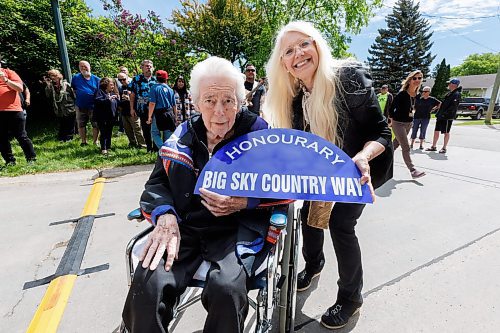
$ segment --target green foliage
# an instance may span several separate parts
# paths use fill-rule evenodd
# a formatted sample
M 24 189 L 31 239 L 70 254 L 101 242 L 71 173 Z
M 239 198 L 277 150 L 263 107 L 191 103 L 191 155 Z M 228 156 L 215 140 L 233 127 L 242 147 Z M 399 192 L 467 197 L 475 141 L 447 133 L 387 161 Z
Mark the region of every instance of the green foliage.
M 379 36 L 376 37 L 375 42 L 369 49 L 370 56 L 368 59 L 374 80 L 377 85 L 388 84 L 394 90 L 399 90 L 402 81 L 410 72 L 418 69 L 422 71 L 425 78 L 429 73 L 429 67 L 435 57 L 431 54 L 430 50 L 433 44 L 430 40 L 432 35 L 428 21 L 422 18 L 419 11 L 419 4 L 414 4 L 412 0 L 399 0 L 394 7 L 393 12 L 386 17 L 387 29 L 379 29 Z
M 252 57 L 257 51 L 262 30 L 263 21 L 260 12 L 247 6 L 240 0 L 210 0 L 205 4 L 195 0 L 181 1 L 181 8 L 173 11 L 171 21 L 177 28 L 173 31 L 183 43 L 191 46 L 192 53 L 204 53 L 221 57 L 229 60 L 233 63 L 238 61 L 242 68 L 248 60 L 253 61 Z
M 441 63 L 437 65 L 434 71 L 433 75 L 435 79 L 434 85 L 432 89 L 432 95 L 441 100 L 443 99 L 448 90 L 447 87 L 447 82 L 450 78 L 450 65 L 447 65 L 444 58 Z
M 3 0 L 0 4 L 0 18 L 2 25 L 0 36 L 1 54 L 8 62 L 10 67 L 15 69 L 23 79 L 29 82 L 36 82 L 48 69 L 60 67 L 57 43 L 50 2 L 46 0 Z M 60 4 L 70 60 L 76 72 L 78 60 L 83 59 L 89 60 L 93 66 L 94 71 L 102 75 L 109 71 L 111 66 L 109 59 L 113 53 L 113 38 L 102 38 L 114 35 L 112 22 L 105 18 L 93 18 L 89 16 L 91 9 L 85 4 L 84 0 L 66 0 Z
M 482 54 L 472 54 L 467 57 L 462 64 L 451 69 L 451 75 L 454 76 L 477 75 L 482 74 L 493 74 L 497 72 L 498 66 L 500 66 L 500 53 L 486 53 Z

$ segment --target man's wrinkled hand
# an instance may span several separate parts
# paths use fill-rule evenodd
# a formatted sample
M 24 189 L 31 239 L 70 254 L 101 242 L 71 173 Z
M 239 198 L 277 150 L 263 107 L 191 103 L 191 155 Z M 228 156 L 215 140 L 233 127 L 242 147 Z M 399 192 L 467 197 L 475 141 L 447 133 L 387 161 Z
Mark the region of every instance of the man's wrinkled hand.
M 238 197 L 234 197 L 223 195 L 221 195 L 203 188 L 200 188 L 202 203 L 214 216 L 218 217 L 232 214 L 246 208 L 248 202 L 248 198 Z
M 167 258 L 165 261 L 165 270 L 169 271 L 173 265 L 174 259 L 178 259 L 178 255 L 181 238 L 176 216 L 171 214 L 165 214 L 158 217 L 157 224 L 149 236 L 139 260 L 143 261 L 142 266 L 144 268 L 149 268 L 151 270 L 155 270 L 159 263 L 165 252 L 167 252 Z

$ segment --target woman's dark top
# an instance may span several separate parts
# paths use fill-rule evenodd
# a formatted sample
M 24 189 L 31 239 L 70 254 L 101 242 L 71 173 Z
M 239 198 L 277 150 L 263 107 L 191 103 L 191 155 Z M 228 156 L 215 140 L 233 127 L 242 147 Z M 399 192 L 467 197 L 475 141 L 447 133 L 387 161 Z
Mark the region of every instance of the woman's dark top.
M 96 92 L 94 100 L 93 121 L 99 122 L 104 121 L 111 121 L 115 120 L 119 98 L 111 98 L 111 96 L 119 96 L 114 93 L 109 94 L 101 89 Z
M 393 173 L 393 152 L 391 136 L 391 131 L 388 126 L 386 119 L 381 112 L 377 97 L 372 86 L 372 78 L 360 64 L 339 69 L 339 86 L 336 90 L 340 93 L 337 101 L 337 110 L 339 114 L 339 120 L 337 130 L 341 138 L 342 145 L 341 149 L 352 158 L 363 149 L 365 144 L 370 141 L 376 141 L 383 145 L 385 149 L 383 153 L 369 162 L 373 186 L 377 188 L 391 178 Z M 304 130 L 302 104 L 303 93 L 301 90 L 292 102 L 293 116 L 292 125 L 294 129 Z M 309 132 L 309 125 L 305 130 Z
M 410 96 L 407 91 L 400 91 L 395 97 L 393 102 L 389 110 L 389 116 L 394 120 L 400 122 L 413 122 L 413 116 L 409 116 L 415 106 L 416 98 Z
M 430 96 L 426 99 L 421 96 L 419 93 L 416 97 L 415 108 L 415 112 L 414 119 L 430 119 L 431 117 L 431 110 L 435 107 L 441 103 L 439 100 L 431 96 Z

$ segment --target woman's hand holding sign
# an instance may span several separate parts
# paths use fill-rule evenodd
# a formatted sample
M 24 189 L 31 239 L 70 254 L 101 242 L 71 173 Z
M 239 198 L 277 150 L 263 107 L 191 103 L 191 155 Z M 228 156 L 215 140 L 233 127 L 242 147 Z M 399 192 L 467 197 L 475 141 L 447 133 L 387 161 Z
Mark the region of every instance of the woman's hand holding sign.
M 202 200 L 202 204 L 216 217 L 228 215 L 239 211 L 246 208 L 248 202 L 248 198 L 242 197 L 238 197 L 222 195 L 216 193 L 200 187 L 200 192 Z
M 373 141 L 368 141 L 365 145 L 362 151 L 358 152 L 352 159 L 360 171 L 361 173 L 361 177 L 360 181 L 362 185 L 368 184 L 371 196 L 372 196 L 373 202 L 375 202 L 375 194 L 373 186 L 371 182 L 370 169 L 369 161 L 381 154 L 385 150 L 384 146 L 377 142 Z

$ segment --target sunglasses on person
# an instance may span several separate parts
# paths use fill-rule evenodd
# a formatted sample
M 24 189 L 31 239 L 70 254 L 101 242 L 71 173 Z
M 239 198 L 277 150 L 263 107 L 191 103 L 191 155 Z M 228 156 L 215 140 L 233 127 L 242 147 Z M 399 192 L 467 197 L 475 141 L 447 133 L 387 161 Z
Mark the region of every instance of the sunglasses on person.
M 413 78 L 412 76 L 412 80 L 422 80 L 423 77 L 418 77 L 414 76 Z
M 119 78 L 118 81 L 125 81 L 128 79 L 124 78 Z
M 247 72 L 254 72 L 257 70 L 253 69 L 246 69 Z

